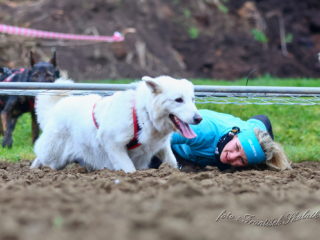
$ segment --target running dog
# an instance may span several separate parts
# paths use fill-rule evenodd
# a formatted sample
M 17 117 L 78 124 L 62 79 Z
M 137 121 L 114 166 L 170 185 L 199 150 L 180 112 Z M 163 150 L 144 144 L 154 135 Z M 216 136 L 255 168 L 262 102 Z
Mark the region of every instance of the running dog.
M 32 122 L 32 139 L 34 143 L 39 134 L 39 128 L 37 124 L 36 117 L 34 109 L 34 96 L 0 96 L 0 105 L 1 117 L 2 129 L 4 137 L 3 136 L 2 146 L 5 147 L 11 148 L 13 143 L 12 136 L 18 117 L 27 112 L 31 112 Z M 55 52 L 49 62 L 40 62 L 36 63 L 33 56 L 32 51 L 30 54 L 30 62 L 31 68 L 23 69 L 25 68 L 17 69 L 1 68 L 2 75 L 0 77 L 1 82 L 54 82 L 59 76 L 59 71 L 57 67 L 56 58 Z
M 43 133 L 36 142 L 34 149 L 37 158 L 32 163 L 31 168 L 46 166 L 56 169 L 62 169 L 70 162 L 78 162 L 89 170 L 96 170 L 106 168 L 113 170 L 122 170 L 127 173 L 134 172 L 138 169 L 147 169 L 152 157 L 156 154 L 161 155 L 162 160 L 173 167 L 177 167 L 177 162 L 171 150 L 170 141 L 171 134 L 175 131 L 180 132 L 185 138 L 195 138 L 195 134 L 188 124 L 199 124 L 202 119 L 197 110 L 194 101 L 194 88 L 192 83 L 185 79 L 179 80 L 166 76 L 161 76 L 156 78 L 143 77 L 134 89 L 116 93 L 111 96 L 102 97 L 98 95 L 76 96 L 63 96 L 41 95 L 36 98 L 36 111 Z

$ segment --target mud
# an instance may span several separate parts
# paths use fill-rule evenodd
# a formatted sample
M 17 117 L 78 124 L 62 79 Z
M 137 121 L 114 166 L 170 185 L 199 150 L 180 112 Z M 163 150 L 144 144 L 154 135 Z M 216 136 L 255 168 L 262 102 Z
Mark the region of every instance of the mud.
M 61 171 L 54 171 L 47 168 L 33 170 L 29 170 L 30 160 L 17 163 L 0 162 L 0 240 L 34 239 L 173 239 L 303 239 L 318 239 L 320 218 L 319 206 L 320 192 L 320 162 L 305 162 L 293 165 L 293 169 L 283 172 L 267 170 L 249 170 L 233 172 L 221 172 L 214 168 L 208 168 L 201 171 L 183 172 L 164 165 L 157 170 L 151 169 L 130 174 L 108 170 L 88 172 L 76 165 L 72 165 Z M 241 222 L 238 217 L 247 220 Z

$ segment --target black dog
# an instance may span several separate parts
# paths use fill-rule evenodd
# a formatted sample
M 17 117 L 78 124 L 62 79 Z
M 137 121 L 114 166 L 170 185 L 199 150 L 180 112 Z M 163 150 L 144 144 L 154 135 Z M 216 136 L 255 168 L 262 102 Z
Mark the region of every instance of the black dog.
M 0 96 L 0 106 L 2 126 L 3 136 L 4 134 L 2 145 L 4 147 L 12 147 L 13 140 L 12 139 L 12 133 L 15 127 L 18 117 L 27 112 L 31 112 L 32 122 L 32 138 L 33 142 L 36 140 L 39 134 L 39 127 L 36 120 L 36 116 L 34 108 L 34 103 L 35 97 L 31 96 Z M 15 69 L 1 68 L 2 75 L 0 77 L 0 81 L 11 82 L 54 82 L 59 76 L 59 71 L 57 67 L 56 56 L 55 51 L 49 62 L 41 62 L 35 63 L 34 58 L 32 52 L 30 54 L 30 61 L 31 69 Z

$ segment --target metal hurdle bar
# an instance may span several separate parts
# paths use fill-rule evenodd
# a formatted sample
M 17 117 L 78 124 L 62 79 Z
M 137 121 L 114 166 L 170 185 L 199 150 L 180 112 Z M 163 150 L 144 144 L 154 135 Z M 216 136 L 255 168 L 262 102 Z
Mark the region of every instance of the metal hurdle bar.
M 256 103 L 258 104 L 290 104 L 290 99 L 295 99 L 295 103 L 299 99 L 304 99 L 300 105 L 320 105 L 320 87 L 279 87 L 257 86 L 223 86 L 201 85 L 195 85 L 195 94 L 199 103 L 209 103 L 207 102 L 222 104 L 237 104 L 236 101 L 231 102 L 225 101 L 225 98 L 231 98 L 242 99 L 238 104 L 255 104 L 253 99 L 264 99 L 262 103 Z M 123 91 L 129 89 L 134 89 L 136 86 L 135 82 L 130 84 L 102 84 L 80 83 L 33 83 L 13 82 L 15 83 L 0 82 L 0 95 L 17 95 L 34 96 L 40 94 L 57 94 L 56 90 L 63 91 L 63 95 L 67 92 L 72 95 L 100 94 L 101 95 L 110 95 L 117 91 Z M 248 103 L 243 103 L 243 99 L 249 100 Z M 276 99 L 277 99 L 283 99 L 278 103 Z M 270 103 L 266 103 L 266 101 L 270 101 Z

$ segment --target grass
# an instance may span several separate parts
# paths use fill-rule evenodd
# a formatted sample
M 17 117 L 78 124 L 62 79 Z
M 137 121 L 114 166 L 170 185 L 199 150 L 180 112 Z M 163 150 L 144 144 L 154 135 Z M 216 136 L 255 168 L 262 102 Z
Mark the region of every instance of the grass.
M 33 152 L 33 147 L 31 137 L 31 115 L 29 114 L 25 114 L 20 118 L 19 118 L 17 123 L 16 128 L 13 134 L 13 142 L 14 140 L 13 146 L 11 149 L 5 148 L 0 147 L 0 160 L 17 161 L 23 159 L 34 159 L 35 156 Z M 2 135 L 0 139 L 2 143 Z
M 249 79 L 248 86 L 289 86 L 294 87 L 292 86 L 299 87 L 320 87 L 320 79 L 300 78 L 295 79 L 291 78 L 274 78 L 268 75 L 262 76 L 264 77 L 253 79 Z M 208 79 L 191 79 L 192 82 L 197 85 L 211 85 L 234 86 L 245 86 L 247 79 L 241 79 L 233 81 L 216 80 Z M 125 84 L 130 83 L 133 81 L 137 81 L 139 80 L 125 79 L 118 79 L 116 80 L 102 80 L 97 83 L 110 83 Z M 94 81 L 85 81 L 88 83 L 92 83 Z
M 311 161 L 319 161 L 320 152 L 320 148 L 317 147 L 320 141 L 320 123 L 319 119 L 320 111 L 320 106 L 276 105 L 241 105 L 219 104 L 199 104 L 198 107 L 210 109 L 235 115 L 243 119 L 247 119 L 253 115 L 264 114 L 269 116 L 273 124 L 274 132 L 276 140 L 282 144 L 289 157 L 292 161 L 297 162 L 306 160 Z M 0 160 L 15 161 L 23 159 L 34 159 L 33 147 L 31 141 L 31 118 L 29 114 L 25 114 L 19 120 L 14 135 L 14 143 L 12 149 L 6 149 L 0 148 Z M 250 80 L 248 85 L 253 86 L 298 86 L 315 87 L 320 86 L 320 79 L 276 79 L 268 76 L 262 78 Z M 234 81 L 225 81 L 202 79 L 193 79 L 193 83 L 199 85 L 236 85 L 243 86 L 247 83 L 245 79 Z M 102 83 L 128 83 L 133 81 L 129 79 L 123 79 L 121 80 L 112 80 L 98 81 Z M 0 139 L 2 141 L 2 136 Z

